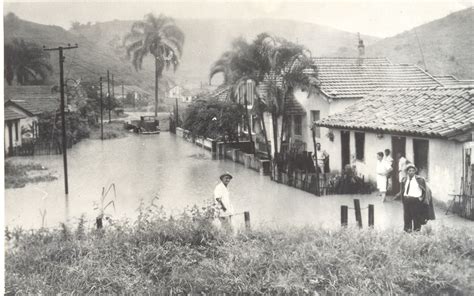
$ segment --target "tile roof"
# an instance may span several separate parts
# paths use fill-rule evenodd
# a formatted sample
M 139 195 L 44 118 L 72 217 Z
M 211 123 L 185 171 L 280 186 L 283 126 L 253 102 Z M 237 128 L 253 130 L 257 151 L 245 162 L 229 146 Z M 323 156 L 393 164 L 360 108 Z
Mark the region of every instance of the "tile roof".
M 25 110 L 35 115 L 45 112 L 52 112 L 59 109 L 60 96 L 58 92 L 54 91 L 54 87 L 49 85 L 42 85 L 40 86 L 5 86 L 4 91 L 4 100 L 6 105 L 10 101 L 16 104 Z
M 27 116 L 16 111 L 10 108 L 6 107 L 4 109 L 4 119 L 5 121 L 12 120 L 16 120 L 24 118 L 28 117 Z
M 390 60 L 387 59 L 389 58 L 383 57 L 367 57 L 360 59 L 356 57 L 316 57 L 312 59 L 314 60 L 313 61 L 316 65 L 320 65 L 331 64 L 331 65 L 338 64 L 344 65 L 345 64 L 351 65 L 360 63 L 363 64 L 383 64 L 388 65 L 392 64 Z
M 316 125 L 327 127 L 367 130 L 378 132 L 390 132 L 415 135 L 447 138 L 474 128 L 474 86 L 459 86 L 453 87 L 409 88 L 387 89 L 379 89 L 348 107 L 344 111 L 330 116 L 317 122 Z
M 316 65 L 318 69 L 318 78 L 320 82 L 320 88 L 329 98 L 361 98 L 370 92 L 378 88 L 413 87 L 419 87 L 440 86 L 441 84 L 430 75 L 415 65 L 375 64 L 356 64 L 329 64 L 324 63 Z
M 304 108 L 293 96 L 289 96 L 286 101 L 285 104 L 286 104 L 285 108 L 286 110 L 286 114 L 291 115 L 302 115 L 306 114 L 306 110 Z
M 474 80 L 460 80 L 455 77 L 451 75 L 445 75 L 443 76 L 433 76 L 435 79 L 445 86 L 460 85 L 470 85 L 474 84 Z
M 4 103 L 6 104 L 13 103 L 19 106 L 23 109 L 33 114 L 34 115 L 38 115 L 45 112 L 54 112 L 60 108 L 60 102 L 59 98 L 41 98 L 39 99 L 17 100 L 10 100 Z
M 205 97 L 210 98 L 215 98 L 219 100 L 224 101 L 228 99 L 232 88 L 232 86 L 223 86 L 219 87 L 215 90 L 210 92 L 210 93 L 204 95 Z

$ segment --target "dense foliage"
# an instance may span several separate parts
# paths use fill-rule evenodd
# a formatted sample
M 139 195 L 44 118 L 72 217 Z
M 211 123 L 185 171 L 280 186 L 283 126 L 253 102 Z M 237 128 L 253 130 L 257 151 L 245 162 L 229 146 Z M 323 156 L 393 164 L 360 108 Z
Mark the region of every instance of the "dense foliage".
M 62 136 L 62 127 L 61 118 L 60 114 L 51 112 L 49 113 L 44 113 L 40 116 L 38 121 L 39 129 L 39 137 L 44 140 L 50 141 L 61 142 Z M 87 120 L 82 117 L 80 113 L 74 112 L 70 112 L 66 114 L 66 134 L 68 139 L 74 143 L 80 141 L 81 139 L 89 137 L 90 129 Z
M 6 295 L 25 294 L 70 294 L 177 295 L 237 295 L 255 295 L 259 294 L 280 295 L 436 295 L 440 294 L 459 295 L 468 294 L 474 289 L 472 264 L 474 257 L 472 229 L 440 229 L 436 232 L 409 234 L 399 231 L 360 230 L 349 228 L 331 232 L 309 228 L 294 228 L 282 230 L 265 230 L 241 233 L 235 237 L 228 237 L 218 231 L 207 215 L 195 209 L 182 217 L 168 218 L 155 208 L 140 211 L 138 219 L 135 223 L 117 222 L 107 226 L 105 231 L 88 230 L 84 220 L 80 220 L 79 225 L 73 229 L 64 225 L 60 230 L 6 231 L 5 277 Z
M 22 85 L 35 84 L 43 84 L 52 72 L 52 67 L 49 60 L 49 54 L 42 49 L 38 44 L 17 39 L 13 39 L 13 42 L 4 44 L 4 55 L 5 59 L 4 70 L 5 79 L 10 86 L 16 77 L 16 82 Z
M 189 130 L 194 137 L 198 136 L 227 141 L 238 141 L 238 124 L 241 123 L 242 117 L 244 113 L 244 109 L 241 105 L 231 102 L 226 102 L 213 99 L 211 100 L 199 100 L 195 101 L 187 108 L 183 126 L 183 128 Z

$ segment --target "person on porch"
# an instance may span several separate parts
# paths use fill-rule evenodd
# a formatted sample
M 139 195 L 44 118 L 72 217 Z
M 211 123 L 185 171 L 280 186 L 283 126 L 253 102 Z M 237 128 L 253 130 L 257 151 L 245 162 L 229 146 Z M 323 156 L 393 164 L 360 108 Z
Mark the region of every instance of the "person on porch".
M 328 173 L 329 171 L 329 155 L 325 150 L 321 150 L 321 144 L 319 143 L 316 144 L 317 154 L 317 167 L 319 168 L 319 172 L 322 173 Z
M 377 160 L 378 160 L 376 168 L 376 178 L 377 188 L 382 199 L 382 202 L 385 202 L 386 198 L 387 184 L 387 177 L 391 170 L 391 166 L 389 164 L 384 158 L 384 153 L 382 152 L 378 152 L 377 155 Z

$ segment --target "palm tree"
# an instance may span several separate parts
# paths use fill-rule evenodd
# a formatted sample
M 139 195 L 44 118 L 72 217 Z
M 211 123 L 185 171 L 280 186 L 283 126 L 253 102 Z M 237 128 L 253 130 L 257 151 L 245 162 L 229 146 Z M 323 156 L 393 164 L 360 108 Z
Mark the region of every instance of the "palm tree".
M 10 86 L 15 78 L 15 76 L 18 83 L 22 85 L 27 84 L 42 84 L 52 72 L 52 67 L 49 61 L 49 53 L 44 51 L 40 46 L 35 43 L 29 42 L 25 42 L 24 40 L 14 39 L 11 43 L 5 44 L 4 48 L 5 52 L 4 54 L 5 58 L 4 70 L 5 78 L 8 84 Z
M 158 82 L 162 75 L 165 68 L 173 67 L 173 70 L 176 70 L 180 62 L 180 58 L 182 54 L 185 36 L 179 27 L 175 23 L 174 19 L 163 15 L 156 17 L 151 13 L 146 15 L 142 21 L 138 21 L 133 24 L 129 33 L 125 36 L 124 41 L 127 49 L 127 56 L 132 59 L 133 65 L 137 71 L 142 69 L 143 59 L 150 53 L 155 59 L 155 116 L 157 116 L 158 108 Z

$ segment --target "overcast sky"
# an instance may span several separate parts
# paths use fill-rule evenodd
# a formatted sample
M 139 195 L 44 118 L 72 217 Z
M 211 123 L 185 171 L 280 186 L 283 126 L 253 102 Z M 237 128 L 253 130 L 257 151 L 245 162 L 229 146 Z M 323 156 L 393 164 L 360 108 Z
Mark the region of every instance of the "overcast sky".
M 140 19 L 147 13 L 152 12 L 157 14 L 162 13 L 177 18 L 236 18 L 240 19 L 261 18 L 274 18 L 304 21 L 324 25 L 351 32 L 355 32 L 382 37 L 392 36 L 422 24 L 445 16 L 453 12 L 472 6 L 473 0 L 413 0 L 409 1 L 393 0 L 362 1 L 358 0 L 334 1 L 315 0 L 311 1 L 283 1 L 279 0 L 241 1 L 193 1 L 195 0 L 167 2 L 149 1 L 120 1 L 52 1 L 44 2 L 32 0 L 14 2 L 6 0 L 4 4 L 4 13 L 13 12 L 23 19 L 43 24 L 58 25 L 68 30 L 72 21 L 78 21 L 82 23 L 93 22 L 102 22 L 116 19 L 121 20 L 135 20 Z

